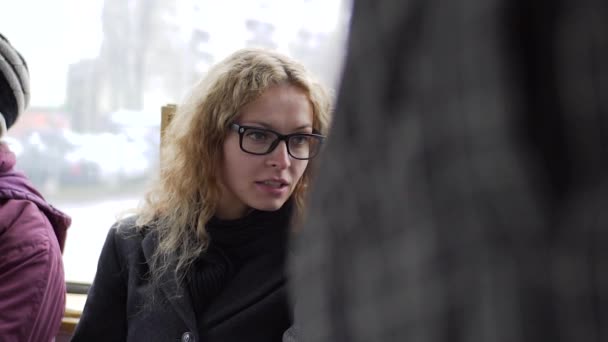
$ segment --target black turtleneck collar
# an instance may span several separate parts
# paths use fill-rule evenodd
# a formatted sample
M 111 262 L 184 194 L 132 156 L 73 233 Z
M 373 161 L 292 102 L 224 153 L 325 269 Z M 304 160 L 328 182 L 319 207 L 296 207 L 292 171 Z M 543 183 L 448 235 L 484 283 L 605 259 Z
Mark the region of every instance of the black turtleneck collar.
M 293 211 L 293 202 L 290 198 L 281 208 L 276 211 L 267 211 L 253 210 L 245 216 L 241 218 L 233 220 L 221 220 L 214 217 L 207 223 L 206 227 L 210 240 L 210 245 L 221 249 L 234 263 L 239 263 L 244 259 L 250 258 L 269 249 L 276 249 L 276 247 L 285 247 L 286 240 L 289 225 Z
M 206 226 L 210 239 L 209 248 L 195 261 L 188 277 L 188 288 L 194 303 L 195 311 L 200 318 L 210 303 L 222 290 L 242 265 L 268 253 L 278 253 L 284 256 L 286 248 L 290 221 L 293 210 L 293 201 L 289 200 L 279 210 L 271 212 L 267 211 L 254 210 L 242 218 L 231 220 L 221 220 L 215 217 L 210 220 Z M 284 260 L 277 263 L 277 267 L 284 267 Z M 266 270 L 270 273 L 277 270 Z

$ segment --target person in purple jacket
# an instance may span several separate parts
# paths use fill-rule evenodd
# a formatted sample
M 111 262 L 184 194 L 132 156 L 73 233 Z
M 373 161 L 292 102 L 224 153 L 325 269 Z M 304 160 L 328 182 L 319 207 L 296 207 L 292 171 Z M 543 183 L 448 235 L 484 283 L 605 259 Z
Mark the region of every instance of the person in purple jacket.
M 66 288 L 62 260 L 62 252 L 66 236 L 66 232 L 71 222 L 70 218 L 46 202 L 41 195 L 21 172 L 15 171 L 16 158 L 7 145 L 0 140 L 0 341 L 8 342 L 17 341 L 51 341 L 58 333 L 65 308 Z M 26 107 L 29 99 L 29 78 L 28 69 L 25 61 L 4 36 L 0 35 L 0 138 L 6 133 Z

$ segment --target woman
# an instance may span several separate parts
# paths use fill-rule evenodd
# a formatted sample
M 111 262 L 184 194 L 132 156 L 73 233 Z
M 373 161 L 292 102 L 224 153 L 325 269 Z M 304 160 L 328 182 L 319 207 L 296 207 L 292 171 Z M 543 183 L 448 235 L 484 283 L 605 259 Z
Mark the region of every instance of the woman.
M 329 125 L 330 100 L 324 89 L 313 81 L 303 66 L 284 56 L 266 50 L 246 49 L 235 53 L 214 67 L 181 106 L 166 131 L 162 151 L 163 162 L 159 180 L 149 192 L 136 217 L 122 221 L 111 228 L 100 257 L 97 273 L 73 341 L 278 341 L 291 323 L 291 312 L 287 302 L 284 265 L 288 227 L 292 217 L 301 215 L 313 167 L 310 162 L 319 152 Z

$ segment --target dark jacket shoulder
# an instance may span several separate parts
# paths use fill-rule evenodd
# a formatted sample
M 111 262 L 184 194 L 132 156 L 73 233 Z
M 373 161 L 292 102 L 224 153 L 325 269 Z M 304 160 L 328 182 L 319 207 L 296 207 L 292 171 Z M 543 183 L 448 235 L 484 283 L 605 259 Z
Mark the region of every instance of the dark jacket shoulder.
M 109 230 L 99 260 L 96 275 L 89 292 L 82 316 L 74 334 L 73 341 L 162 341 L 179 339 L 184 332 L 191 331 L 160 297 L 151 306 L 147 306 L 151 297 L 156 294 L 151 291 L 149 269 L 143 246 L 148 242 L 153 250 L 155 246 L 153 230 L 136 226 L 136 217 L 130 217 L 115 223 Z

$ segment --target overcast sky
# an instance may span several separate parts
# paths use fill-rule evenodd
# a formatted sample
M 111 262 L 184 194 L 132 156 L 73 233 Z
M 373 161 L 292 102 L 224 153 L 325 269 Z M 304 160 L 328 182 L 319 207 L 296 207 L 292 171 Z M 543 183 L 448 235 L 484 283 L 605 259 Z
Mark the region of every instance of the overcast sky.
M 65 96 L 66 80 L 67 65 L 80 59 L 97 55 L 101 38 L 101 23 L 99 14 L 102 6 L 102 0 L 88 0 L 84 1 L 76 0 L 0 0 L 0 30 L 25 57 L 30 70 L 32 93 L 31 104 L 56 106 L 62 104 Z

